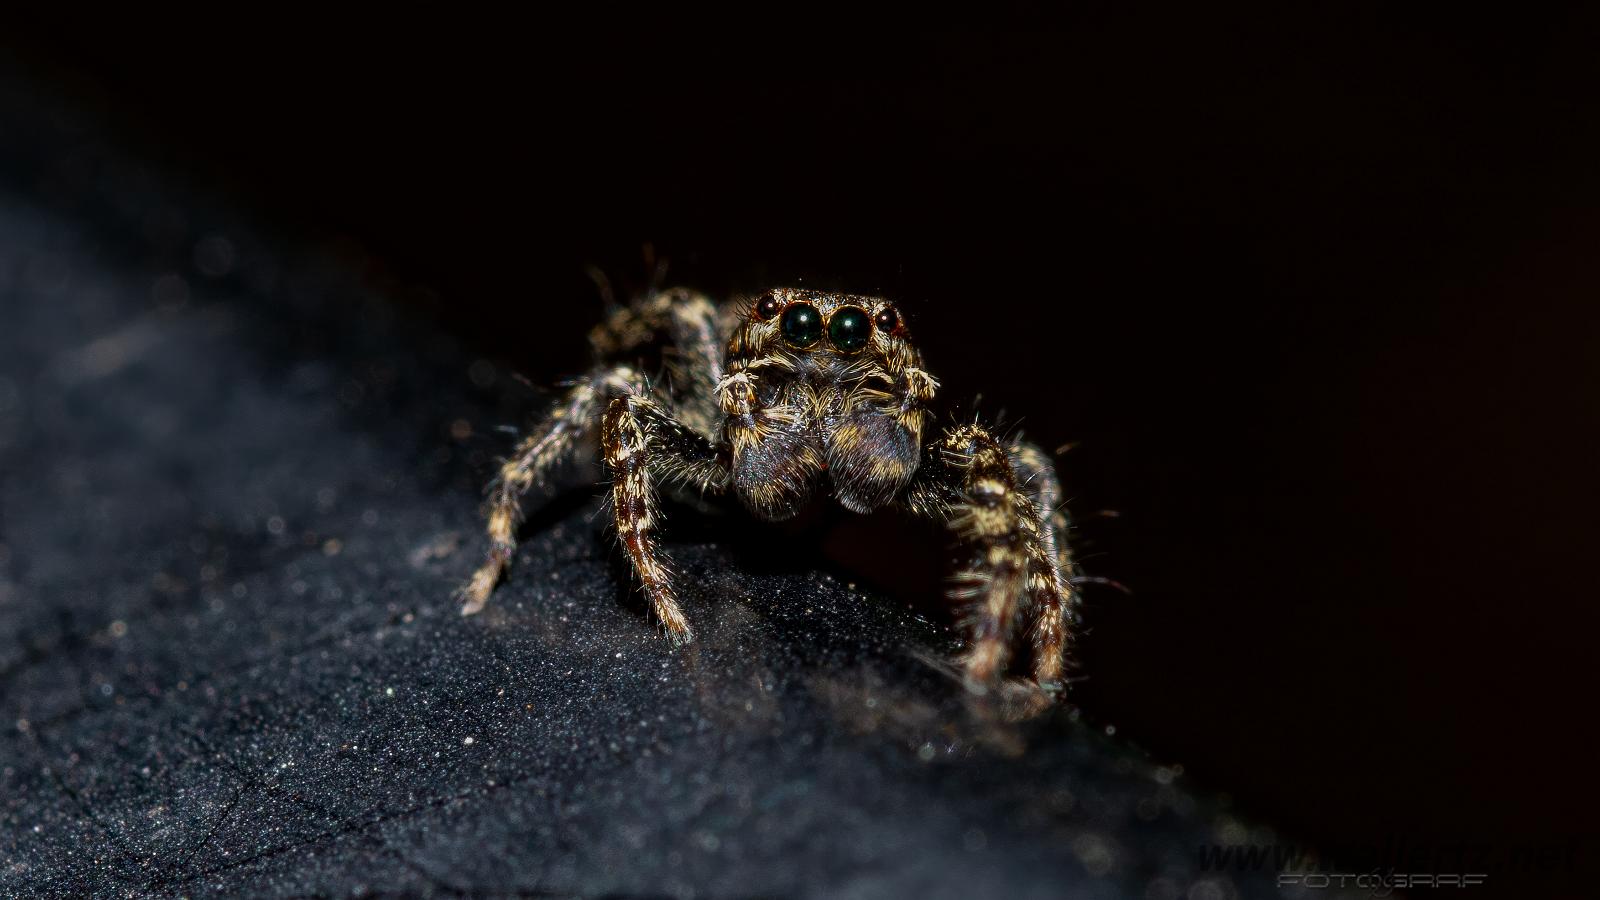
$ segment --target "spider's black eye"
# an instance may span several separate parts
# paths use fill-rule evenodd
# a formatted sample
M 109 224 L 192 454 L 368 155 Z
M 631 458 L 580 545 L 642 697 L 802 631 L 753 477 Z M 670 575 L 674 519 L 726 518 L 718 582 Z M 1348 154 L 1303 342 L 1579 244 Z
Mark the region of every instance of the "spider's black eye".
M 874 320 L 877 328 L 885 332 L 891 332 L 897 327 L 899 320 L 898 314 L 894 308 L 886 306 L 878 312 Z
M 830 341 L 837 350 L 844 353 L 856 353 L 867 345 L 871 335 L 872 321 L 864 310 L 856 307 L 843 307 L 834 312 L 830 319 L 828 328 Z
M 807 303 L 795 303 L 790 305 L 784 313 L 780 322 L 780 329 L 790 345 L 799 348 L 805 348 L 814 345 L 821 337 L 823 328 L 822 317 L 816 308 Z
M 759 317 L 764 320 L 768 320 L 775 316 L 781 308 L 781 304 L 773 294 L 769 293 L 762 296 L 758 301 L 756 307 L 756 312 Z

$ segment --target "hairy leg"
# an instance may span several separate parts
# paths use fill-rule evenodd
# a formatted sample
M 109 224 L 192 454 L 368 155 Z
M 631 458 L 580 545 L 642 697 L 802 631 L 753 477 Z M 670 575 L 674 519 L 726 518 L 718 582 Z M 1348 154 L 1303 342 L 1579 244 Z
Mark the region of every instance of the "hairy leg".
M 963 660 L 969 682 L 979 685 L 995 685 L 1005 672 L 1016 627 L 1028 592 L 1030 569 L 1045 551 L 1037 511 L 1022 485 L 1007 448 L 984 428 L 975 424 L 953 427 L 927 448 L 916 477 L 904 495 L 903 504 L 914 513 L 944 520 L 962 548 L 962 567 L 950 596 L 968 605 L 965 621 L 971 639 Z
M 1028 635 L 1033 649 L 1033 677 L 1040 685 L 1059 684 L 1067 661 L 1075 596 L 1070 581 L 1076 571 L 1067 540 L 1068 521 L 1062 503 L 1062 492 L 1058 476 L 1049 456 L 1033 444 L 1018 442 L 1010 449 L 1013 466 L 1037 513 L 1039 524 L 1039 540 L 1033 545 L 1029 576 L 1030 616 Z
M 515 528 L 521 517 L 521 498 L 534 484 L 547 484 L 550 473 L 571 456 L 577 443 L 596 423 L 601 407 L 608 397 L 632 390 L 640 380 L 638 375 L 626 367 L 617 367 L 596 373 L 573 386 L 539 426 L 520 442 L 512 456 L 505 460 L 489 490 L 487 528 L 490 545 L 485 561 L 458 593 L 464 615 L 472 615 L 482 610 L 510 561 L 515 548 Z
M 675 597 L 670 564 L 661 551 L 656 535 L 660 520 L 658 504 L 658 480 L 698 489 L 703 493 L 725 490 L 729 478 L 715 446 L 694 430 L 670 417 L 659 405 L 639 394 L 615 398 L 608 405 L 602 428 L 602 454 L 612 478 L 612 501 L 614 521 L 619 537 L 657 617 L 673 644 L 692 640 L 692 631 Z
M 644 388 L 644 377 L 627 365 L 607 365 L 572 388 L 537 429 L 523 439 L 491 485 L 487 516 L 490 547 L 484 563 L 458 592 L 464 616 L 481 612 L 509 564 L 515 547 L 515 529 L 521 517 L 521 498 L 533 486 L 546 484 L 549 474 L 572 455 L 576 444 L 591 432 L 611 398 L 638 393 Z M 619 360 L 663 336 L 669 340 L 668 364 L 679 400 L 679 416 L 691 429 L 711 440 L 717 418 L 715 387 L 722 375 L 722 349 L 718 341 L 718 312 L 706 298 L 683 289 L 651 293 L 631 306 L 617 309 L 590 333 L 590 342 L 599 360 Z

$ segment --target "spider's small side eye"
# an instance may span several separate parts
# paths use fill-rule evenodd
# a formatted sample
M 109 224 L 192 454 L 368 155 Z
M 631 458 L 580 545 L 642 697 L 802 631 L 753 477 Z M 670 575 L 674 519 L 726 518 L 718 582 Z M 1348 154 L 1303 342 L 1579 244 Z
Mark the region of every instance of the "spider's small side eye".
M 775 316 L 783 306 L 774 294 L 768 293 L 760 298 L 756 305 L 756 315 L 763 320 L 769 320 Z
M 797 348 L 805 348 L 816 344 L 821 337 L 823 329 L 822 316 L 815 307 L 806 303 L 794 303 L 789 306 L 784 313 L 780 322 L 781 331 L 789 344 Z
M 896 310 L 891 306 L 886 306 L 878 312 L 873 321 L 879 330 L 886 332 L 892 332 L 899 325 L 899 317 Z
M 855 353 L 864 348 L 870 339 L 872 328 L 872 321 L 864 310 L 857 307 L 850 306 L 841 308 L 834 312 L 830 318 L 828 330 L 830 342 L 841 353 Z

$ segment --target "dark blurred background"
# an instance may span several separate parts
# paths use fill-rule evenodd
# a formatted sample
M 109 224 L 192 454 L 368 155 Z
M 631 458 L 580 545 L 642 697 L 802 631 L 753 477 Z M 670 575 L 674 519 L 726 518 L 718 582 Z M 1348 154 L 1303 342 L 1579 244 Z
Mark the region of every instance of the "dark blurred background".
M 1596 641 L 1596 388 L 1600 386 L 1600 136 L 1591 21 L 1475 19 L 1321 10 L 1230 23 L 1203 17 L 1128 21 L 1090 14 L 1062 32 L 1004 36 L 673 38 L 479 21 L 394 31 L 378 22 L 197 21 L 163 34 L 14 30 L 6 40 L 42 94 L 91 109 L 129 150 L 282 234 L 337 249 L 417 314 L 542 384 L 584 367 L 583 335 L 602 310 L 582 267 L 597 263 L 621 281 L 644 282 L 643 244 L 672 261 L 673 280 L 717 291 L 799 281 L 899 295 L 948 396 L 1015 423 L 1046 448 L 1078 441 L 1061 462 L 1092 570 L 1134 589 L 1090 593 L 1078 699 L 1088 714 L 1293 833 L 1326 842 L 1393 840 L 1559 841 L 1592 834 L 1591 647 Z

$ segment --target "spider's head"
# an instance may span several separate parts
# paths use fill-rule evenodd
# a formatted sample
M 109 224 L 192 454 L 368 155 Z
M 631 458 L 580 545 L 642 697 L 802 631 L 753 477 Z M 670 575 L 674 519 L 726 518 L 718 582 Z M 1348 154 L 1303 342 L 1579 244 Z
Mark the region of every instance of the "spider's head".
M 758 513 L 780 518 L 794 508 L 820 483 L 831 482 L 832 493 L 846 507 L 863 513 L 886 503 L 909 481 L 918 464 L 926 404 L 932 398 L 933 382 L 921 369 L 921 360 L 899 311 L 885 298 L 779 287 L 754 296 L 730 346 L 730 361 L 753 377 L 756 405 L 765 413 L 748 429 L 734 423 L 735 468 L 741 494 Z

